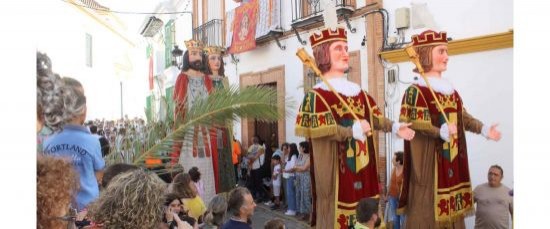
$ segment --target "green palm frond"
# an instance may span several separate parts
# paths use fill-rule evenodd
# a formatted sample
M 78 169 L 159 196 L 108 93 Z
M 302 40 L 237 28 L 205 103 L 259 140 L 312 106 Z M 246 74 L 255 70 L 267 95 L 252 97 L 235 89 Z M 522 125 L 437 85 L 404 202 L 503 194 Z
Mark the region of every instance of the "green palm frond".
M 181 142 L 185 139 L 192 138 L 190 129 L 197 125 L 212 126 L 226 126 L 226 124 L 239 118 L 247 118 L 256 119 L 262 121 L 275 121 L 284 116 L 281 109 L 277 107 L 277 93 L 275 89 L 263 86 L 240 88 L 233 86 L 223 89 L 216 90 L 209 95 L 207 99 L 195 102 L 194 106 L 186 111 L 185 116 L 174 131 L 170 133 L 170 128 L 167 129 L 167 123 L 161 123 L 150 130 L 157 131 L 149 135 L 161 134 L 165 130 L 166 136 L 162 138 L 156 138 L 154 144 L 149 143 L 154 139 L 147 139 L 144 144 L 143 150 L 137 152 L 133 159 L 134 164 L 143 164 L 145 159 L 150 156 L 157 158 L 161 158 L 167 159 L 167 153 L 172 151 L 172 146 L 177 142 Z M 291 106 L 293 101 L 286 99 Z
M 275 121 L 283 115 L 278 113 L 277 104 L 277 94 L 276 90 L 268 87 L 248 87 L 241 89 L 234 86 L 226 89 L 216 91 L 209 95 L 208 99 L 196 102 L 194 106 L 185 115 L 184 123 L 193 125 L 200 124 L 204 125 L 213 124 L 225 124 L 228 120 L 232 121 L 237 119 L 237 117 L 258 119 L 264 121 Z

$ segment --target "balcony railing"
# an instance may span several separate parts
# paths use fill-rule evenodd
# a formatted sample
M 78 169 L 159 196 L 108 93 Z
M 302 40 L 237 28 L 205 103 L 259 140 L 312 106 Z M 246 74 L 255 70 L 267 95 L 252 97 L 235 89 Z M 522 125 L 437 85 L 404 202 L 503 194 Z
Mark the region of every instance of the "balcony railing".
M 206 46 L 224 46 L 223 39 L 223 20 L 218 19 L 214 19 L 209 21 L 206 23 L 194 29 L 193 30 L 193 39 L 199 40 Z
M 356 2 L 355 0 L 336 0 L 336 7 L 339 8 L 344 7 L 348 7 L 355 8 Z
M 256 27 L 256 36 L 255 34 L 256 39 L 260 38 L 267 35 L 272 31 L 278 31 L 282 32 L 281 21 L 281 0 L 269 1 L 271 0 L 259 0 L 258 2 L 259 6 L 258 19 Z
M 292 25 L 297 27 L 302 26 L 316 22 L 321 20 L 323 9 L 321 0 L 292 0 L 291 4 L 292 10 Z M 338 10 L 345 9 L 350 10 L 355 8 L 355 0 L 336 0 L 335 5 Z

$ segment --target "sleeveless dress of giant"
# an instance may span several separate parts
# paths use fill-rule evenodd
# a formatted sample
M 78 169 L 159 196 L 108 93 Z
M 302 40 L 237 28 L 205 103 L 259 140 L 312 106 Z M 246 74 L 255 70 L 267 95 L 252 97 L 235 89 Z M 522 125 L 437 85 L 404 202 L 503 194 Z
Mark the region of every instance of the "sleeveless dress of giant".
M 404 180 L 399 202 L 399 213 L 405 213 L 407 217 L 406 228 L 420 228 L 424 229 L 437 228 L 465 228 L 464 217 L 474 212 L 472 190 L 470 181 L 465 133 L 466 130 L 477 133 L 481 132 L 483 124 L 468 114 L 464 108 L 460 96 L 455 90 L 451 93 L 445 94 L 434 91 L 450 121 L 457 124 L 458 136 L 449 143 L 442 140 L 439 133 L 439 128 L 446 122 L 436 106 L 434 98 L 428 88 L 414 83 L 406 91 L 403 98 L 400 116 L 400 122 L 412 122 L 411 128 L 415 130 L 417 134 L 411 141 L 405 141 L 404 150 Z
M 186 136 L 194 136 L 191 138 L 187 138 L 180 144 L 175 144 L 174 149 L 171 155 L 173 163 L 178 161 L 184 168 L 187 171 L 194 166 L 198 167 L 201 174 L 201 179 L 204 185 L 204 196 L 201 196 L 206 203 L 214 196 L 217 191 L 216 183 L 217 159 L 218 155 L 217 146 L 213 146 L 209 129 L 204 126 L 194 126 Z M 206 99 L 214 86 L 210 78 L 204 75 L 198 76 L 189 76 L 181 72 L 177 79 L 174 90 L 174 100 L 176 104 L 175 115 L 175 120 L 182 120 L 185 115 L 186 111 L 190 109 L 196 101 Z
M 219 128 L 215 128 L 211 131 L 211 135 L 212 145 L 217 147 L 218 154 L 217 161 L 214 167 L 220 171 L 215 171 L 217 192 L 227 192 L 231 190 L 236 182 L 234 175 L 234 168 L 232 162 L 232 155 L 231 146 L 232 142 L 231 123 L 230 123 L 225 127 Z M 228 81 L 226 77 L 218 76 L 208 76 L 212 81 L 214 89 L 221 89 L 229 87 Z
M 355 209 L 358 202 L 361 198 L 369 197 L 378 198 L 379 194 L 377 166 L 377 157 L 373 135 L 368 137 L 365 142 L 354 139 L 352 135 L 353 116 L 343 106 L 332 92 L 316 87 L 305 95 L 296 120 L 296 135 L 311 138 L 313 166 L 315 193 L 315 210 L 316 214 L 315 223 L 320 228 L 330 228 L 347 229 L 349 225 L 354 225 L 356 220 Z M 374 100 L 365 92 L 361 90 L 357 94 L 350 97 L 340 94 L 357 116 L 368 121 L 375 130 L 390 132 L 392 128 L 391 121 L 383 117 Z

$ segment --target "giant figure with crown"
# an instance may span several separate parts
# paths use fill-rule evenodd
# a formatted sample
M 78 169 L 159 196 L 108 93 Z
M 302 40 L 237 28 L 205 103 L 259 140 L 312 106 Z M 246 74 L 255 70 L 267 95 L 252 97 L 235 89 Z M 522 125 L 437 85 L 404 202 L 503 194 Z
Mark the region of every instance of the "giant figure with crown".
M 404 179 L 399 204 L 399 213 L 405 213 L 407 217 L 406 228 L 465 228 L 464 217 L 474 211 L 472 189 L 470 181 L 465 133 L 467 131 L 484 135 L 487 139 L 498 141 L 501 135 L 495 125 L 487 126 L 470 115 L 467 111 L 459 94 L 448 80 L 442 77 L 442 72 L 446 70 L 448 61 L 446 32 L 438 32 L 427 30 L 418 35 L 412 35 L 412 47 L 417 55 L 417 67 L 413 70 L 421 75 L 406 91 L 403 97 L 399 121 L 412 123 L 411 128 L 415 130 L 417 134 L 414 139 L 405 141 L 404 148 Z
M 212 144 L 211 145 L 217 149 L 217 157 L 213 157 L 214 169 L 216 184 L 216 188 L 217 192 L 226 192 L 231 190 L 236 182 L 234 174 L 234 169 L 232 161 L 232 153 L 231 149 L 232 139 L 232 123 L 230 120 L 224 127 L 214 127 L 210 132 Z M 213 90 L 229 88 L 229 84 L 228 79 L 225 75 L 223 56 L 225 52 L 225 48 L 217 46 L 209 46 L 204 49 L 206 60 L 205 73 L 211 82 L 212 80 Z
M 217 157 L 217 147 L 212 147 L 213 141 L 209 128 L 197 125 L 190 129 L 190 133 L 185 135 L 193 137 L 186 137 L 181 144 L 175 144 L 171 157 L 173 163 L 179 162 L 186 171 L 195 166 L 199 168 L 201 172 L 201 180 L 204 186 L 204 194 L 199 189 L 199 193 L 204 201 L 209 201 L 215 194 L 217 190 L 216 182 L 217 160 L 212 159 Z M 182 71 L 178 76 L 176 82 L 173 97 L 176 105 L 175 110 L 175 116 L 176 125 L 184 118 L 185 114 L 197 101 L 206 99 L 213 88 L 213 83 L 211 79 L 204 74 L 203 46 L 200 41 L 193 40 L 184 41 L 187 49 L 184 53 Z
M 314 86 L 304 97 L 296 121 L 295 134 L 302 137 L 311 138 L 316 197 L 316 225 L 320 228 L 331 228 L 346 229 L 355 223 L 355 209 L 359 200 L 366 197 L 378 198 L 380 193 L 377 168 L 378 158 L 373 135 L 365 136 L 372 128 L 386 132 L 392 132 L 403 138 L 410 139 L 414 136 L 414 131 L 407 127 L 411 124 L 395 123 L 384 117 L 373 98 L 358 85 L 347 80 L 344 73 L 349 67 L 349 60 L 347 38 L 347 34 L 344 28 L 332 28 L 328 27 L 317 34 L 310 35 L 310 41 L 317 66 L 328 84 L 322 82 Z M 344 105 L 330 89 L 329 83 L 348 105 L 351 109 L 346 109 Z M 353 113 L 361 120 L 354 120 Z

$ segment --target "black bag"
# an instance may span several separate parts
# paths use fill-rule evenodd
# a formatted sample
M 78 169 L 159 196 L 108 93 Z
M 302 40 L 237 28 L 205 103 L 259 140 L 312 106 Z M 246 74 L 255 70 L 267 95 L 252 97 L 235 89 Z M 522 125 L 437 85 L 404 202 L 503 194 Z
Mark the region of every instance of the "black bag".
M 273 153 L 271 149 L 270 148 L 266 148 L 268 149 L 265 149 L 264 158 L 264 163 L 260 166 L 262 176 L 260 177 L 264 178 L 267 177 L 271 178 L 271 172 L 272 174 L 271 167 L 271 158 Z

